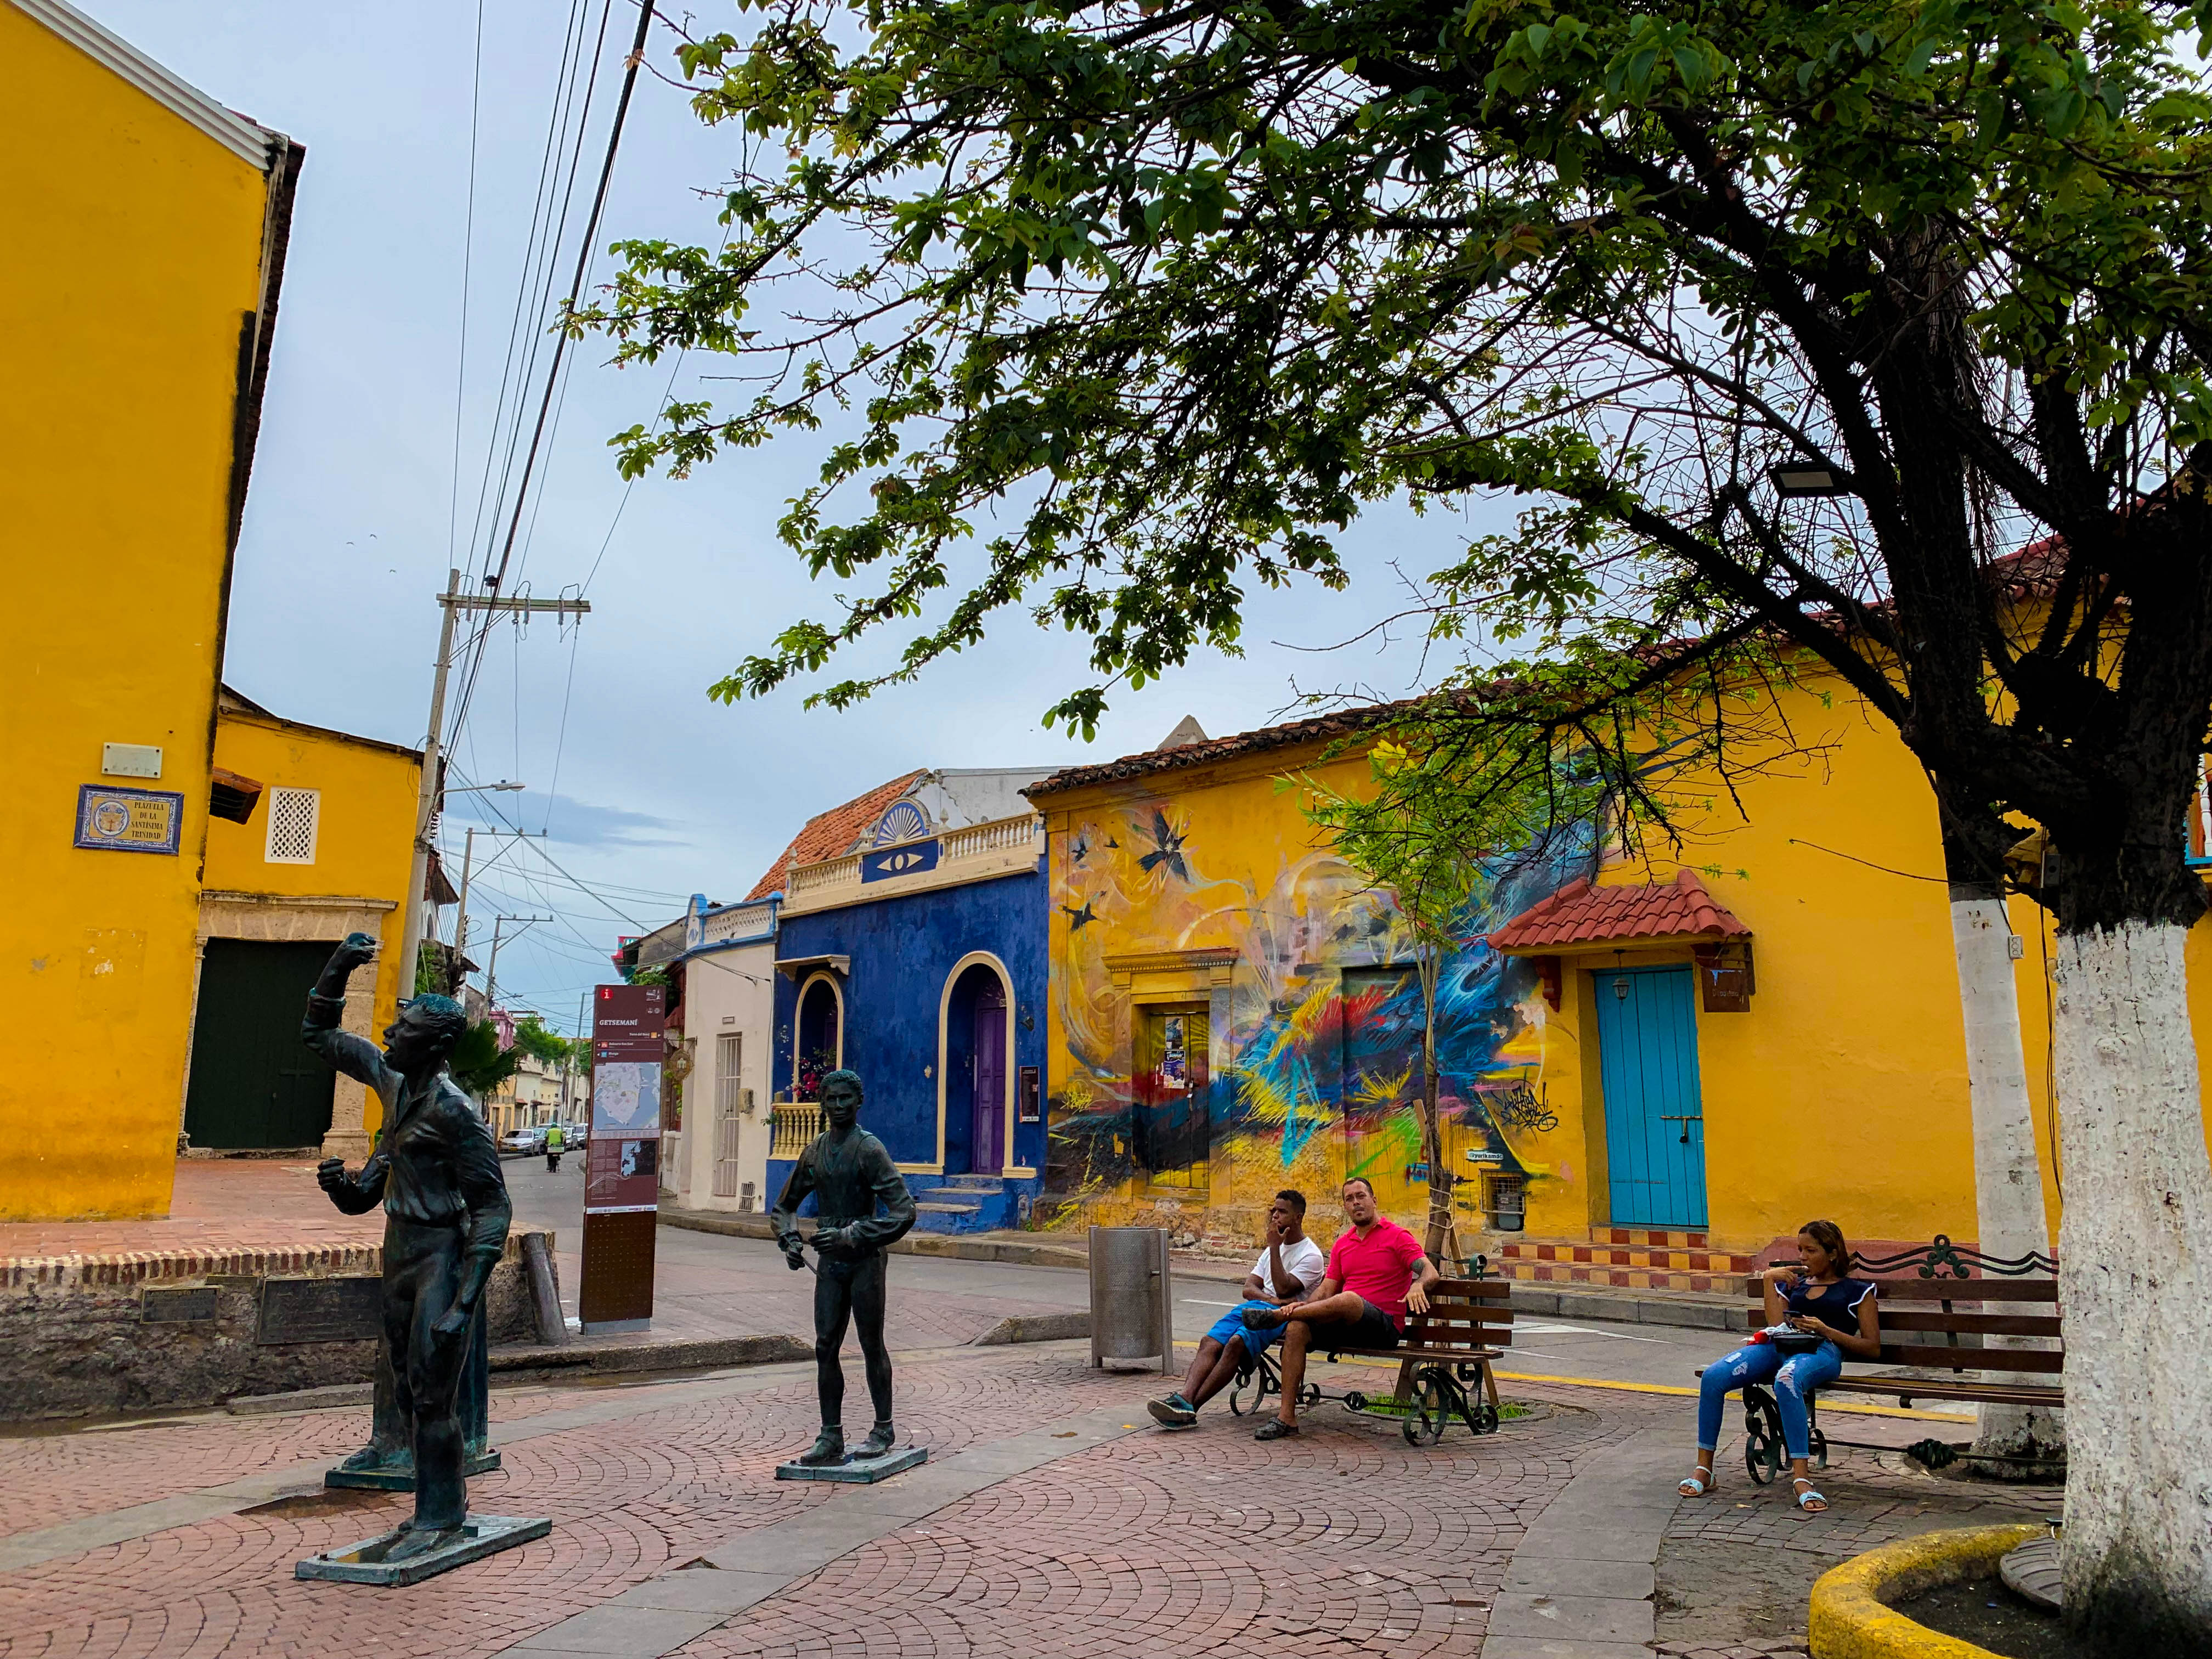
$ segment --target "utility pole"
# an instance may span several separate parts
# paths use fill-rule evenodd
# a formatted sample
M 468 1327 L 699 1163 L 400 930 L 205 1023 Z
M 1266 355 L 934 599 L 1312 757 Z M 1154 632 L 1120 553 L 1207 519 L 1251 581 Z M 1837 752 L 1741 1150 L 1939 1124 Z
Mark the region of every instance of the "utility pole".
M 462 592 L 460 570 L 450 568 L 447 588 L 439 596 L 441 620 L 428 724 L 425 740 L 399 967 L 399 994 L 402 999 L 413 996 L 423 933 L 423 915 L 433 828 L 441 793 L 441 744 L 448 672 L 452 664 L 455 617 L 462 613 L 516 614 L 553 612 L 564 618 L 588 614 L 591 606 L 582 599 L 501 599 L 495 591 L 474 595 Z
M 495 985 L 496 961 L 501 939 L 501 929 L 507 922 L 520 922 L 524 927 L 555 920 L 553 916 L 521 916 L 503 915 L 495 917 L 494 943 L 487 967 L 486 1001 L 488 1011 L 495 1007 Z
M 459 892 L 457 927 L 454 952 L 457 962 L 465 962 L 468 921 L 467 906 L 471 870 L 473 836 L 483 832 L 488 837 L 501 834 L 510 834 L 520 838 L 527 838 L 532 832 L 517 830 L 505 832 L 471 826 L 465 831 L 464 863 Z M 520 784 L 502 783 L 477 787 L 489 789 L 518 789 L 526 787 Z M 460 968 L 460 984 L 465 984 L 466 968 Z

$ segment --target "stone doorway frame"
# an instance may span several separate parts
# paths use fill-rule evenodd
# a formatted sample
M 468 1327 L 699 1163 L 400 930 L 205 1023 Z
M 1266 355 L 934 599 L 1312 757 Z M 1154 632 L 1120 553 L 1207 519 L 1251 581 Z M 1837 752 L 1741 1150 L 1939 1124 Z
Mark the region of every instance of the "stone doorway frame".
M 196 1030 L 202 968 L 208 940 L 220 939 L 260 942 L 329 942 L 333 947 L 350 933 L 362 932 L 385 942 L 385 919 L 400 908 L 396 902 L 363 896 L 283 895 L 210 889 L 201 893 L 194 951 L 193 990 L 187 1026 L 187 1056 L 179 1105 L 178 1146 L 180 1153 L 187 1148 L 184 1119 L 191 1071 L 191 1036 Z M 336 1079 L 331 1124 L 320 1146 L 321 1155 L 357 1164 L 367 1159 L 373 1142 L 366 1127 L 367 1085 L 342 1073 Z M 369 995 L 349 995 L 342 1029 L 368 1040 L 374 1037 L 374 965 L 371 965 Z

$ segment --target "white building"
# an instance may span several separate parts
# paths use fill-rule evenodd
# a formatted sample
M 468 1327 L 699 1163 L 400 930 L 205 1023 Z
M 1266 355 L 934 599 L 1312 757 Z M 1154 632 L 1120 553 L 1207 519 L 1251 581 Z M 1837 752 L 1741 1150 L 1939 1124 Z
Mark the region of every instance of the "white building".
M 765 1212 L 775 1197 L 764 1191 L 770 1134 L 769 1077 L 778 895 L 763 899 L 711 908 L 696 897 L 686 921 L 686 945 L 674 970 L 683 973 L 683 1041 L 689 1069 L 681 1084 L 683 1128 L 678 1146 L 664 1146 L 664 1186 L 684 1208 Z

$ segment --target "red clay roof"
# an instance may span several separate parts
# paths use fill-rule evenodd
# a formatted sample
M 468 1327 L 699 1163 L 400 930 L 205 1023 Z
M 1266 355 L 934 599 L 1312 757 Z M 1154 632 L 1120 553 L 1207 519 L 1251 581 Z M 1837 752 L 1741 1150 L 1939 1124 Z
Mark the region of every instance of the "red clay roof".
M 1714 900 L 1696 874 L 1685 868 L 1670 882 L 1599 887 L 1587 878 L 1573 881 L 1488 935 L 1491 946 L 1503 953 L 1544 951 L 1571 945 L 1680 938 L 1748 939 L 1752 930 Z
M 788 868 L 843 855 L 866 828 L 878 818 L 922 773 L 918 769 L 902 775 L 845 803 L 811 817 L 746 896 L 746 902 L 784 889 Z
M 1403 714 L 1418 707 L 1418 698 L 1352 708 L 1273 726 L 1180 745 L 1171 749 L 1147 750 L 1095 765 L 1061 769 L 1022 792 L 1032 801 L 1047 795 L 1092 785 L 1199 766 L 1234 757 L 1352 735 Z

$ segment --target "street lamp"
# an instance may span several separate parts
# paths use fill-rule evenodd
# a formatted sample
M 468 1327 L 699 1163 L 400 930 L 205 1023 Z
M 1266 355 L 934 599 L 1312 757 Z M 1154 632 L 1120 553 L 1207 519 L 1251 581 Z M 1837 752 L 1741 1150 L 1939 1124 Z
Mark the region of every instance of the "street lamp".
M 527 786 L 521 782 L 503 781 L 478 786 L 447 787 L 441 789 L 441 794 L 468 793 L 518 791 L 526 789 Z
M 1809 458 L 1799 458 L 1771 466 L 1768 474 L 1778 494 L 1785 497 L 1815 497 L 1853 494 L 1844 475 L 1826 461 Z

